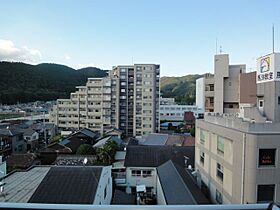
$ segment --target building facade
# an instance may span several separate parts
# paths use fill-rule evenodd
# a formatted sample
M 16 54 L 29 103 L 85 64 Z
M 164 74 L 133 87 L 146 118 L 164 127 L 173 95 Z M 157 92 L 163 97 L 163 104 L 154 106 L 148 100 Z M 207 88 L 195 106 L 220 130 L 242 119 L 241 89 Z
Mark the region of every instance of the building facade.
M 198 79 L 196 84 L 197 88 L 196 90 L 197 100 L 197 105 L 201 108 L 206 112 L 231 113 L 238 113 L 240 105 L 240 76 L 245 73 L 246 67 L 244 64 L 239 65 L 229 65 L 229 54 L 221 54 L 215 55 L 214 62 L 214 75 L 210 74 L 205 74 L 203 78 Z
M 89 78 L 86 86 L 78 86 L 76 92 L 72 93 L 70 99 L 58 99 L 56 104 L 50 112 L 50 120 L 56 124 L 60 130 L 87 128 L 102 134 L 114 127 L 118 128 L 123 131 L 125 136 L 141 136 L 150 133 L 159 131 L 159 97 L 160 91 L 159 87 L 160 73 L 160 66 L 152 64 L 134 64 L 136 65 L 120 66 L 113 67 L 106 78 Z
M 214 109 L 218 113 L 206 113 L 204 120 L 196 120 L 196 155 L 195 164 L 198 176 L 197 177 L 198 183 L 205 192 L 208 192 L 213 202 L 223 204 L 233 203 L 238 204 L 280 201 L 280 169 L 279 165 L 280 149 L 280 124 L 279 119 L 280 109 L 280 94 L 279 90 L 280 80 L 280 53 L 276 53 L 258 58 L 257 72 L 239 76 L 241 83 L 238 89 L 250 86 L 251 90 L 240 90 L 236 93 L 232 93 L 232 96 L 239 94 L 241 105 L 240 110 L 238 114 L 234 113 L 229 114 L 224 102 L 222 107 L 219 99 L 215 100 L 215 105 Z M 255 80 L 250 79 L 252 75 L 255 76 Z M 245 98 L 242 94 L 250 96 Z
M 197 106 L 193 105 L 180 105 L 174 104 L 176 105 L 160 105 L 160 121 L 184 121 L 184 116 L 185 112 L 193 112 L 194 116 L 198 119 L 199 115 L 204 113 L 202 109 Z

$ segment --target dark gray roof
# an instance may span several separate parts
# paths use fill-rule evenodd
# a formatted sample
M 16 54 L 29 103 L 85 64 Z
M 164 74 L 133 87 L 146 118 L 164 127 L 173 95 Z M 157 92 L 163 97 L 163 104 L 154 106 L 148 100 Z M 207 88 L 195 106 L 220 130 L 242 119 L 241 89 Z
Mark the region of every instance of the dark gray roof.
M 157 168 L 157 170 L 160 181 L 163 191 L 165 199 L 168 205 L 178 205 L 182 204 L 186 205 L 201 204 L 211 204 L 211 203 L 200 190 L 196 184 L 195 184 L 194 180 L 186 169 L 175 164 L 170 160 L 169 160 Z
M 24 133 L 20 131 L 21 130 L 13 129 L 0 129 L 0 135 L 5 136 L 14 136 Z
M 143 141 L 139 144 L 146 145 L 165 145 L 167 141 L 168 137 L 168 134 L 151 133 L 151 134 L 146 135 L 148 136 L 143 137 Z
M 172 161 L 167 161 L 167 162 L 158 167 L 157 170 L 160 181 L 163 191 L 166 202 L 169 205 L 190 204 L 188 205 L 197 204 L 190 191 L 184 183 L 182 179 L 176 169 Z
M 30 129 L 21 130 L 23 131 L 25 136 L 31 136 L 37 131 L 33 131 L 35 130 L 28 128 Z
M 81 133 L 89 137 L 93 138 L 97 137 L 97 133 L 94 132 L 89 129 L 85 128 L 82 129 L 76 133 Z
M 179 146 L 150 146 L 132 145 L 127 147 L 127 151 L 125 161 L 125 166 L 128 167 L 157 167 L 169 160 L 172 160 L 179 165 L 184 166 L 185 166 L 185 157 L 189 158 L 187 162 L 187 165 L 192 165 L 193 168 L 194 166 L 194 146 L 189 146 L 185 147 Z
M 184 168 L 176 164 L 174 164 L 174 165 L 181 177 L 185 184 L 191 192 L 194 198 L 198 204 L 211 204 L 210 200 L 205 196 L 195 183 L 195 180 L 191 174 L 189 170 L 187 170 Z
M 58 167 L 52 167 L 42 181 L 28 202 L 31 203 L 43 203 L 66 204 L 93 204 L 98 184 L 102 171 L 102 167 L 77 167 L 79 166 L 69 167 L 71 166 L 62 167 L 56 166 Z

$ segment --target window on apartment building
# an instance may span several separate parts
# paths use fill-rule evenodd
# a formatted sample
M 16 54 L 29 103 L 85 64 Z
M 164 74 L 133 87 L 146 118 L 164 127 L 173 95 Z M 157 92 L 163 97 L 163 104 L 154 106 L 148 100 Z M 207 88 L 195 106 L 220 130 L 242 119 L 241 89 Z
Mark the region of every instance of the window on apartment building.
M 132 170 L 131 172 L 132 176 L 141 176 L 141 170 Z
M 280 105 L 280 96 L 278 96 L 278 105 Z
M 204 145 L 205 143 L 205 131 L 201 129 L 200 130 L 200 143 Z
M 261 107 L 262 109 L 264 101 L 263 100 L 259 100 L 259 107 Z
M 142 172 L 142 176 L 145 177 L 151 177 L 152 175 L 152 171 L 150 170 L 143 170 Z
M 123 93 L 126 92 L 125 89 L 121 89 L 122 94 Z
M 276 153 L 276 149 L 259 149 L 259 167 L 270 166 L 275 166 L 275 159 Z
M 205 153 L 204 152 L 200 152 L 200 162 L 203 166 L 204 165 Z
M 222 192 L 219 192 L 216 188 L 216 201 L 218 204 L 222 204 L 223 202 L 223 197 L 221 193 Z
M 217 176 L 222 182 L 223 180 L 223 166 L 219 163 L 217 163 L 216 177 Z
M 268 203 L 272 201 L 274 201 L 275 187 L 275 185 L 273 184 L 269 185 L 258 185 L 257 188 L 257 202 L 260 203 Z
M 277 72 L 277 78 L 280 78 L 280 72 Z
M 224 138 L 223 138 L 219 136 L 218 135 L 217 144 L 217 153 L 223 155 L 224 153 Z

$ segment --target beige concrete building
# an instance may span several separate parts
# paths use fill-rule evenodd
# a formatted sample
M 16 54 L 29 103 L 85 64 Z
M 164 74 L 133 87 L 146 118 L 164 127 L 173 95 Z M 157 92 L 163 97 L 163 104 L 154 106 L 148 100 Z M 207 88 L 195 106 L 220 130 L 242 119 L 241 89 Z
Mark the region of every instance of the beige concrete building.
M 280 54 L 275 53 L 258 59 L 257 72 L 239 76 L 240 86 L 237 93 L 231 92 L 232 96 L 240 95 L 239 103 L 242 104 L 238 114 L 223 113 L 226 109 L 221 106 L 223 100 L 219 99 L 214 100 L 218 102 L 218 108 L 214 107 L 217 113 L 205 113 L 205 120 L 196 120 L 196 155 L 195 164 L 198 176 L 198 183 L 205 192 L 208 192 L 213 202 L 226 204 L 229 203 L 239 204 L 263 202 L 280 202 L 280 167 L 279 163 L 280 159 L 280 124 L 279 119 L 280 107 L 280 94 L 279 90 L 280 80 Z M 252 75 L 256 76 L 254 81 L 251 79 Z M 245 88 L 251 88 L 251 90 L 245 90 Z M 262 64 L 267 61 L 269 64 Z M 241 95 L 247 95 L 247 97 Z
M 197 106 L 207 112 L 231 113 L 235 113 L 239 112 L 240 98 L 240 79 L 241 75 L 245 73 L 246 67 L 244 64 L 240 65 L 229 65 L 229 54 L 220 54 L 215 56 L 214 61 L 214 75 L 208 73 L 204 75 L 204 77 L 197 80 L 196 89 L 197 102 Z
M 72 93 L 70 99 L 57 99 L 57 105 L 51 110 L 50 117 L 50 121 L 54 122 L 60 129 L 72 129 L 89 128 L 102 134 L 113 127 L 121 129 L 126 136 L 141 136 L 150 133 L 159 132 L 159 94 L 160 66 L 152 64 L 136 64 L 134 65 L 126 65 L 113 67 L 113 70 L 109 72 L 109 76 L 104 78 L 89 78 L 86 86 L 78 86 L 76 92 Z

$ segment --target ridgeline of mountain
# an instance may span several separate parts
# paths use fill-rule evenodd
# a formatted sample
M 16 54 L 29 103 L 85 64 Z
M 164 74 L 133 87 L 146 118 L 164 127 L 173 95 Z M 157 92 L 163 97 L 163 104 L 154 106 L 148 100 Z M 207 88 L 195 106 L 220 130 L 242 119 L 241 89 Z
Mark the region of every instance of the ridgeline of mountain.
M 45 63 L 37 65 L 32 65 L 23 63 L 11 62 L 0 62 L 0 104 L 12 104 L 36 101 L 39 100 L 45 101 L 50 100 L 54 100 L 60 98 L 69 98 L 71 92 L 75 91 L 75 87 L 86 83 L 88 77 L 105 77 L 108 71 L 93 67 L 89 67 L 76 70 L 72 68 L 62 65 Z
M 197 79 L 203 76 L 204 75 L 200 75 L 196 74 L 194 75 L 188 75 L 180 77 L 162 77 L 160 82 L 161 86 L 161 93 L 162 97 L 170 97 L 175 98 L 175 101 L 179 104 L 194 104 L 195 102 L 196 91 L 195 93 L 196 85 L 196 79 Z
M 107 70 L 103 70 L 93 67 L 89 67 L 76 70 L 64 65 L 44 63 L 37 65 L 33 65 L 15 62 L 0 62 L 0 104 L 12 104 L 36 101 L 39 100 L 44 101 L 51 100 L 55 100 L 59 98 L 69 98 L 71 92 L 75 91 L 75 87 L 81 85 L 85 85 L 89 77 L 105 77 L 107 74 Z M 202 75 L 186 75 L 188 76 L 176 77 L 161 77 L 161 93 L 163 97 L 174 97 L 179 104 L 191 104 L 195 103 L 195 83 L 196 79 L 202 77 Z

